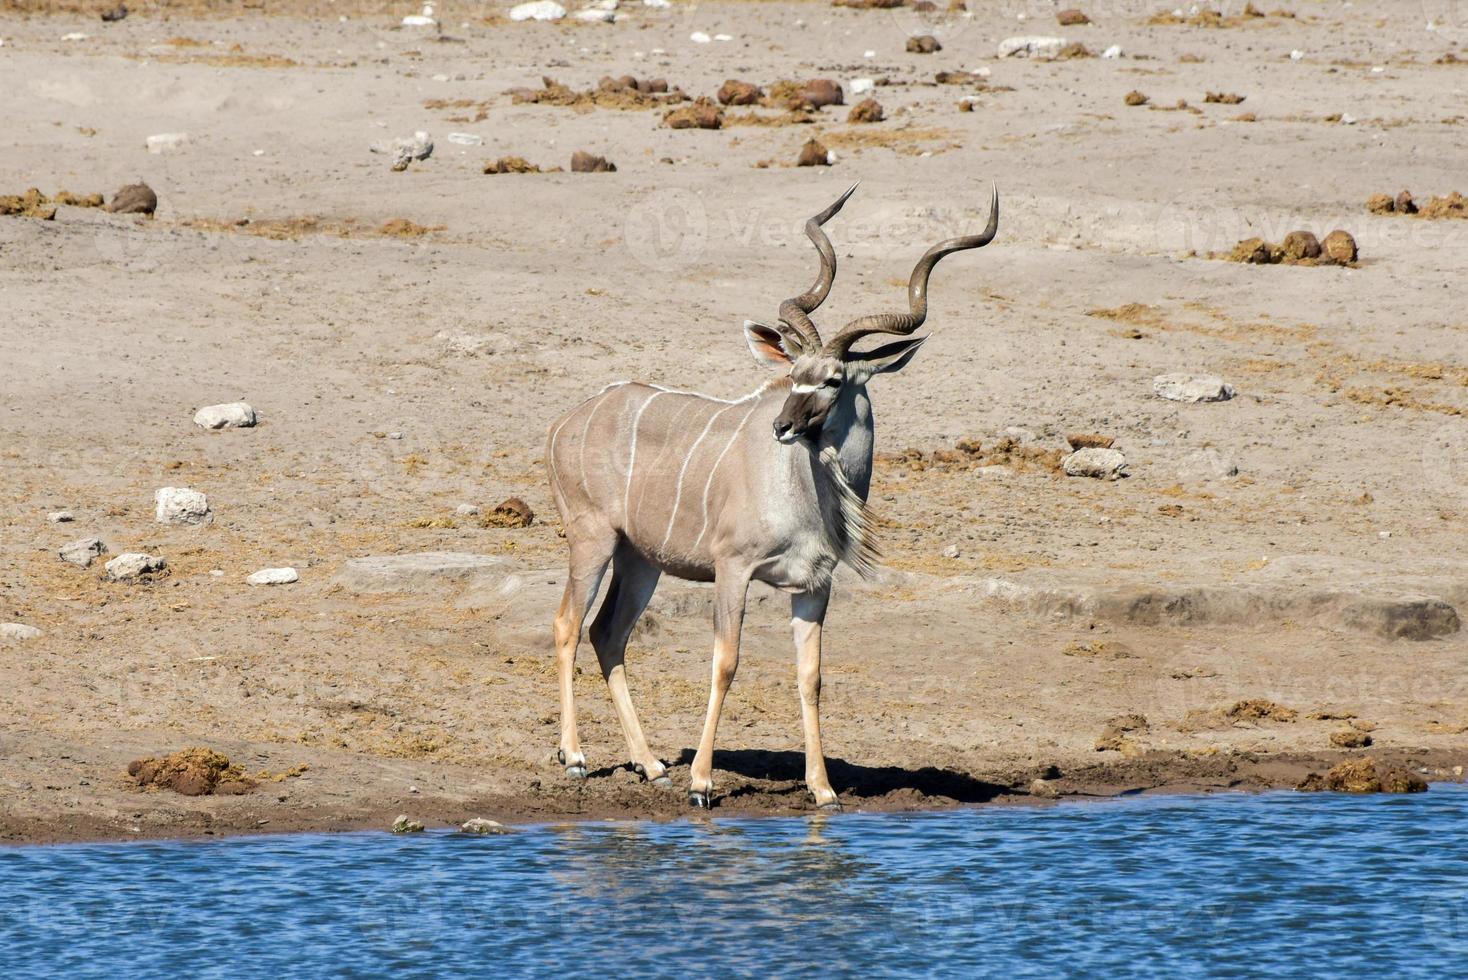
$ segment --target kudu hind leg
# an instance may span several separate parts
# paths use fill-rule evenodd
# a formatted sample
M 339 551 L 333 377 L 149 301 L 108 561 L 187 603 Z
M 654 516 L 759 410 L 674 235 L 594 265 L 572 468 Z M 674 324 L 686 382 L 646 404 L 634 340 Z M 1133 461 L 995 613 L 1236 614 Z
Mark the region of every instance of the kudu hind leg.
M 747 572 L 736 572 L 720 569 L 716 571 L 715 592 L 715 637 L 710 696 L 701 740 L 692 764 L 689 803 L 696 808 L 710 808 L 713 799 L 712 762 L 717 726 L 725 697 L 737 671 L 743 615 L 750 576 Z
M 572 545 L 568 580 L 554 624 L 554 638 L 556 647 L 561 711 L 561 738 L 558 757 L 570 778 L 586 778 L 586 760 L 579 743 L 574 696 L 574 663 L 584 621 L 597 594 L 607 566 L 611 560 L 616 540 L 615 534 L 609 531 L 604 539 Z
M 626 676 L 625 649 L 632 630 L 654 593 L 660 577 L 660 570 L 623 543 L 614 557 L 613 574 L 607 596 L 589 632 L 590 638 L 627 742 L 630 760 L 648 781 L 663 785 L 670 785 L 665 766 L 650 751 L 630 697 Z

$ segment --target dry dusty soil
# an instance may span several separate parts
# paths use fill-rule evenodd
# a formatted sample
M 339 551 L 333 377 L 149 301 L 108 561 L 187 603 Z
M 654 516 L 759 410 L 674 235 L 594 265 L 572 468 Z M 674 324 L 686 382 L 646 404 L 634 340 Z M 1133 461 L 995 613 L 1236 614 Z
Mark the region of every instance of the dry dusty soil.
M 824 723 L 833 780 L 850 809 L 899 809 L 1137 791 L 1271 787 L 1362 753 L 1454 780 L 1468 756 L 1468 327 L 1468 220 L 1367 212 L 1368 196 L 1410 189 L 1418 201 L 1468 189 L 1468 7 L 1445 0 L 1362 4 L 1284 0 L 1291 14 L 1156 17 L 1162 1 L 1083 4 L 1093 24 L 1059 28 L 1050 3 L 970 1 L 951 10 L 837 8 L 818 2 L 624 3 L 616 23 L 512 23 L 507 4 L 441 4 L 439 30 L 400 27 L 407 4 L 137 4 L 123 21 L 102 22 L 103 3 L 0 2 L 0 194 L 106 193 L 141 179 L 158 193 L 154 218 L 61 204 L 53 217 L 0 215 L 0 619 L 41 629 L 40 637 L 0 640 L 0 838 L 28 841 L 379 826 L 403 811 L 434 825 L 480 816 L 520 821 L 615 815 L 678 816 L 705 702 L 711 637 L 706 588 L 667 582 L 630 649 L 631 686 L 653 747 L 674 766 L 675 793 L 650 788 L 624 766 L 622 737 L 589 647 L 576 682 L 592 778 L 571 784 L 554 761 L 558 718 L 549 626 L 563 576 L 563 547 L 540 461 L 547 422 L 610 382 L 628 377 L 735 397 L 764 382 L 738 326 L 808 285 L 816 266 L 801 223 L 857 178 L 862 188 L 831 227 L 842 269 L 820 324 L 901 306 L 910 265 L 932 241 L 982 227 L 991 182 L 1004 199 L 998 240 L 947 261 L 932 280 L 932 340 L 904 372 L 873 383 L 879 454 L 873 493 L 887 565 L 878 582 L 843 580 L 828 623 Z M 806 810 L 787 605 L 757 588 L 715 764 L 722 813 Z M 836 80 L 847 104 L 811 111 L 729 106 L 721 130 L 667 127 L 662 99 L 583 94 L 624 73 L 711 98 L 724 81 Z M 127 762 L 193 745 L 223 751 L 256 785 L 241 795 L 188 796 L 134 787 Z M 1354 265 L 1247 265 L 1214 258 L 1242 239 L 1341 228 L 1359 243 Z M 83 536 L 167 560 L 165 575 L 130 584 L 58 560 L 59 547 Z M 1076 432 L 1112 438 L 1130 473 L 1116 481 L 1063 476 L 1056 463 Z M 374 581 L 353 558 L 449 552 L 501 559 L 455 576 L 437 566 Z M 199 527 L 157 524 L 152 494 L 165 485 L 207 493 L 213 520 Z M 1233 400 L 1188 405 L 1154 395 L 1154 376 L 1218 375 L 1237 389 Z M 998 59 L 998 42 L 1014 34 L 1063 35 L 1093 57 Z M 203 431 L 190 421 L 198 407 L 244 398 L 260 413 L 256 428 Z M 455 510 L 517 496 L 537 513 L 530 527 L 504 528 Z M 370 144 L 426 130 L 436 149 L 398 173 Z M 873 79 L 885 121 L 849 124 L 853 79 Z M 248 574 L 275 565 L 299 570 L 294 585 L 249 587 Z M 834 166 L 793 166 L 812 136 L 836 154 Z M 574 150 L 609 157 L 616 172 L 569 173 Z M 546 76 L 570 88 L 538 103 L 512 97 Z M 502 156 L 564 172 L 484 174 Z M 934 34 L 942 50 L 909 54 L 908 35 Z M 153 154 L 147 136 L 188 134 Z M 1347 729 L 1375 744 L 1338 748 Z

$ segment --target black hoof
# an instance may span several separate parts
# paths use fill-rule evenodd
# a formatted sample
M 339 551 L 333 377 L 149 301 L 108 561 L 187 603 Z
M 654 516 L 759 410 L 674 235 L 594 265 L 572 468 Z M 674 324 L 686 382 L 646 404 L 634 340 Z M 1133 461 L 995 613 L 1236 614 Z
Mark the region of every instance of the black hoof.
M 586 766 L 582 765 L 570 765 L 565 768 L 566 775 L 570 778 L 576 780 L 586 779 L 588 774 Z
M 832 802 L 820 805 L 819 810 L 823 812 L 833 813 L 842 812 L 844 808 L 842 804 L 838 801 L 832 801 Z
M 694 808 L 707 810 L 711 808 L 712 802 L 712 794 L 698 791 L 690 791 L 688 798 L 689 805 Z

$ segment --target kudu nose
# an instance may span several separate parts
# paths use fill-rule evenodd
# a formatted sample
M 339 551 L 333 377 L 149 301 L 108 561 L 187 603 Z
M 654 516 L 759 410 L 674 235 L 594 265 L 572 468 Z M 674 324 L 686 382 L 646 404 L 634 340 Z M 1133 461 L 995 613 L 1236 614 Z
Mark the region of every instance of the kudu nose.
M 773 424 L 774 435 L 777 440 L 783 438 L 792 428 L 791 423 L 782 419 L 777 419 Z

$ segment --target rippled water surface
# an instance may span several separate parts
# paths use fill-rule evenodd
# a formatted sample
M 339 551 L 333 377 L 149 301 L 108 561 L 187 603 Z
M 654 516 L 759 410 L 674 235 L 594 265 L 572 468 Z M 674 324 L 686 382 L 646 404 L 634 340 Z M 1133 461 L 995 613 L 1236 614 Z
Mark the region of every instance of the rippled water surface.
M 494 838 L 434 832 L 409 838 L 376 833 L 0 848 L 0 964 L 5 975 L 129 976 L 544 975 L 762 976 L 840 972 L 868 975 L 1053 975 L 1058 972 L 1241 976 L 1336 974 L 1465 975 L 1468 959 L 1468 788 L 1440 785 L 1424 795 L 1349 797 L 1322 794 L 1167 798 L 924 814 L 546 826 Z

